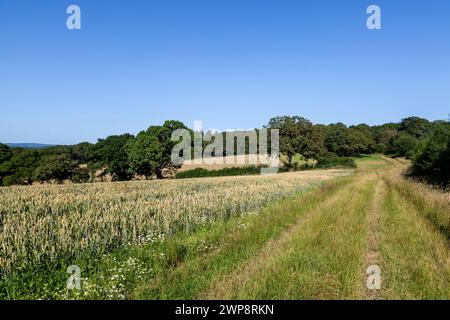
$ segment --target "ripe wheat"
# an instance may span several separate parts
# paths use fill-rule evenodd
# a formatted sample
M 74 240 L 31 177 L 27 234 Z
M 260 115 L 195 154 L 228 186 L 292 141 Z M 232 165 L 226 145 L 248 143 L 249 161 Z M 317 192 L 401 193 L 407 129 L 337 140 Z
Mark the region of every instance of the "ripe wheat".
M 156 181 L 143 181 L 116 183 L 101 183 L 77 185 L 44 185 L 40 186 L 0 188 L 0 271 L 5 273 L 55 261 L 62 258 L 72 258 L 87 252 L 94 255 L 106 253 L 119 246 L 142 243 L 158 237 L 162 234 L 169 235 L 178 232 L 190 232 L 203 223 L 215 220 L 223 220 L 229 217 L 255 211 L 270 202 L 305 190 L 327 179 L 352 173 L 347 170 L 329 170 L 279 174 L 268 176 L 235 177 Z

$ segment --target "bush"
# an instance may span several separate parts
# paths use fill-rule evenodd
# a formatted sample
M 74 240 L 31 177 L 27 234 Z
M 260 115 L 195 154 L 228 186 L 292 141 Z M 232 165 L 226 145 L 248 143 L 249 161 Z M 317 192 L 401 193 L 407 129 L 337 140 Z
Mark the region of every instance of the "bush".
M 1 183 L 5 186 L 16 185 L 28 185 L 32 184 L 33 180 L 32 176 L 34 171 L 38 165 L 40 159 L 40 155 L 38 151 L 32 150 L 28 150 L 18 149 L 12 157 L 7 161 L 0 165 L 0 174 L 3 178 Z
M 0 165 L 4 162 L 8 161 L 13 155 L 11 150 L 8 146 L 1 143 L 0 144 Z
M 81 167 L 77 167 L 72 173 L 70 180 L 75 183 L 86 183 L 89 181 L 90 177 L 89 171 L 87 168 Z
M 415 153 L 417 148 L 419 144 L 419 140 L 416 138 L 403 132 L 393 139 L 392 144 L 391 150 L 392 155 L 400 157 L 412 158 Z
M 315 164 L 307 162 L 300 164 L 295 166 L 290 169 L 286 166 L 280 167 L 278 172 L 291 172 L 309 170 L 313 169 L 317 166 Z
M 251 175 L 256 175 L 260 174 L 262 166 L 246 166 L 244 167 L 235 167 L 225 168 L 217 170 L 209 170 L 202 168 L 198 168 L 177 173 L 175 177 L 177 179 L 195 178 L 202 177 L 213 177 L 228 176 Z
M 332 157 L 327 157 L 320 159 L 316 165 L 316 168 L 324 169 L 331 168 L 355 168 L 357 167 L 356 163 L 353 158 L 348 157 L 344 157 L 330 156 Z
M 33 175 L 33 181 L 48 182 L 54 180 L 59 183 L 61 183 L 65 180 L 70 178 L 73 173 L 78 169 L 78 167 L 75 161 L 71 159 L 70 155 L 67 153 L 56 155 L 43 156 L 39 162 L 38 167 L 34 170 Z
M 4 186 L 21 185 L 26 184 L 20 174 L 16 174 L 8 176 L 7 176 L 2 179 L 2 185 Z
M 450 124 L 443 124 L 436 127 L 430 138 L 423 144 L 413 160 L 413 175 L 422 176 L 443 184 L 450 185 Z

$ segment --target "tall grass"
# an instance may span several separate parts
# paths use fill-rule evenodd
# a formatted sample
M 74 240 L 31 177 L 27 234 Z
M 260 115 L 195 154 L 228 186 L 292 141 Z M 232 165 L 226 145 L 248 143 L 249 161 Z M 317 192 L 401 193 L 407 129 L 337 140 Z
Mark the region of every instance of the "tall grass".
M 389 176 L 387 179 L 388 184 L 396 190 L 399 194 L 405 198 L 427 219 L 446 237 L 450 239 L 450 192 L 444 192 L 430 185 L 413 181 L 412 179 L 405 179 L 398 176 Z

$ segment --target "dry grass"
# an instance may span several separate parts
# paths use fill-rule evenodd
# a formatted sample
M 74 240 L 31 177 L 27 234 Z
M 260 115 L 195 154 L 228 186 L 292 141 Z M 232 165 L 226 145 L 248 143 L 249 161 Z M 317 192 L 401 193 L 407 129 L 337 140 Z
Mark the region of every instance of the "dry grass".
M 450 299 L 450 253 L 449 249 L 450 221 L 450 195 L 431 186 L 415 182 L 401 176 L 409 162 L 398 160 L 390 160 L 394 167 L 383 175 L 386 186 L 385 198 L 380 208 L 380 250 L 383 271 L 382 280 L 382 298 L 387 299 Z
M 398 174 L 388 176 L 387 179 L 389 185 L 393 187 L 404 197 L 426 218 L 443 234 L 450 240 L 450 192 L 445 192 L 432 186 L 414 181 L 410 179 L 405 179 Z

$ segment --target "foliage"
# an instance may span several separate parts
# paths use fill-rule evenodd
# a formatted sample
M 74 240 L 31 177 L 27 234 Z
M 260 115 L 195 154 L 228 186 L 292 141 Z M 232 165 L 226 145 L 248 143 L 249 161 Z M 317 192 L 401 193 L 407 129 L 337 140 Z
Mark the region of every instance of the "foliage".
M 33 173 L 33 181 L 46 182 L 54 180 L 59 183 L 61 183 L 65 180 L 71 178 L 75 174 L 79 174 L 79 168 L 77 162 L 72 159 L 68 153 L 64 153 L 57 155 L 48 155 L 41 158 L 38 166 Z
M 38 165 L 39 157 L 39 151 L 33 150 L 22 150 L 22 149 L 15 152 L 11 158 L 0 166 L 0 174 L 3 178 L 2 181 L 3 185 L 7 186 L 12 185 L 27 185 L 32 184 L 33 180 L 33 174 Z
M 357 167 L 356 163 L 354 159 L 349 157 L 327 156 L 318 161 L 316 165 L 316 168 L 322 168 L 320 169 L 331 168 L 355 168 Z
M 0 166 L 5 162 L 9 160 L 10 160 L 13 155 L 13 154 L 10 148 L 6 145 L 0 143 Z M 2 184 L 3 177 L 2 175 L 1 168 L 0 170 L 0 187 Z
M 0 165 L 4 162 L 9 160 L 13 155 L 13 154 L 10 148 L 6 145 L 0 143 Z
M 405 132 L 411 136 L 420 139 L 424 138 L 428 135 L 432 128 L 432 123 L 431 123 L 427 120 L 423 118 L 417 117 L 410 117 L 408 118 L 402 119 L 398 129 L 401 132 Z
M 71 146 L 57 146 L 31 151 L 26 149 L 12 148 L 0 144 L 0 185 L 30 184 L 34 181 L 43 182 L 69 180 L 76 182 L 94 181 L 97 177 L 102 179 L 110 174 L 113 181 L 131 180 L 137 176 L 148 178 L 163 178 L 177 169 L 171 161 L 171 153 L 176 142 L 171 141 L 171 133 L 177 129 L 186 128 L 184 124 L 178 121 L 167 121 L 161 126 L 155 125 L 140 133 L 135 137 L 129 134 L 110 136 L 93 144 L 86 142 Z M 309 169 L 315 162 L 324 158 L 326 154 L 332 153 L 339 157 L 356 157 L 366 154 L 379 153 L 410 158 L 416 154 L 425 153 L 417 161 L 415 168 L 416 173 L 439 176 L 448 171 L 447 166 L 448 152 L 443 146 L 446 142 L 437 142 L 438 137 L 430 138 L 436 132 L 447 125 L 444 121 L 431 122 L 425 119 L 417 117 L 404 118 L 400 123 L 388 123 L 377 126 L 370 126 L 366 124 L 360 124 L 347 127 L 343 122 L 328 125 L 314 124 L 307 119 L 297 116 L 281 116 L 270 119 L 265 129 L 278 129 L 280 134 L 280 156 L 288 170 Z M 426 167 L 435 161 L 436 153 L 439 153 L 439 164 L 432 168 Z M 226 152 L 226 132 L 222 132 L 223 152 Z M 309 164 L 297 165 L 296 156 L 300 157 Z M 249 153 L 249 139 L 245 139 L 245 152 Z M 199 171 L 192 175 L 210 175 Z M 269 154 L 272 147 L 270 143 L 271 136 L 269 133 Z M 209 141 L 203 141 L 203 149 L 208 145 Z M 194 132 L 190 130 L 192 146 Z M 257 130 L 257 137 L 262 133 Z
M 94 146 L 92 155 L 94 160 L 106 168 L 105 173 L 109 173 L 113 176 L 113 180 L 120 181 L 130 179 L 131 175 L 127 152 L 126 153 L 125 146 L 135 138 L 129 134 L 124 134 L 122 135 L 116 135 L 110 136 L 105 139 L 99 139 L 95 146 Z
M 317 159 L 324 151 L 324 149 L 322 141 L 323 137 L 319 128 L 315 129 L 310 121 L 302 117 L 294 116 L 292 117 L 286 116 L 271 118 L 266 128 L 273 129 L 278 129 L 280 134 L 280 153 L 284 154 L 288 159 L 287 166 L 291 169 L 294 155 L 300 154 L 307 159 Z
M 369 134 L 365 124 L 350 128 L 341 123 L 336 124 L 332 124 L 327 127 L 327 132 L 325 144 L 328 151 L 336 154 L 341 157 L 351 157 L 358 156 L 364 153 L 372 153 L 374 149 L 374 142 L 371 132 Z
M 388 148 L 388 152 L 395 156 L 405 157 L 408 158 L 412 158 L 415 153 L 419 143 L 419 140 L 415 137 L 411 135 L 404 132 L 401 132 L 392 139 L 390 148 Z
M 208 170 L 203 168 L 199 168 L 178 172 L 175 177 L 177 179 L 193 178 L 204 177 L 212 177 L 229 176 L 252 175 L 257 175 L 261 173 L 261 166 L 244 166 L 242 167 L 233 167 L 225 168 L 217 170 Z
M 374 143 L 375 141 L 374 151 L 377 153 L 388 154 L 389 148 L 390 150 L 391 141 L 396 137 L 397 133 L 397 129 L 396 129 L 391 125 L 385 125 L 383 126 L 378 126 L 373 128 L 374 134 Z
M 158 178 L 163 178 L 163 169 L 170 169 L 174 166 L 171 159 L 172 148 L 177 144 L 171 140 L 172 131 L 179 129 L 187 129 L 184 124 L 178 121 L 166 121 L 163 126 L 151 126 L 145 131 L 140 132 L 134 140 L 129 141 L 126 147 L 126 152 L 128 156 L 131 171 L 135 174 L 142 175 L 148 178 L 154 175 Z
M 93 161 L 93 153 L 95 146 L 96 145 L 87 142 L 83 142 L 69 147 L 72 159 L 78 162 L 79 163 L 85 164 L 89 163 Z
M 437 125 L 429 139 L 423 144 L 415 157 L 414 156 L 413 164 L 414 174 L 426 176 L 435 180 L 441 181 L 446 184 L 450 183 L 450 123 L 445 123 Z

